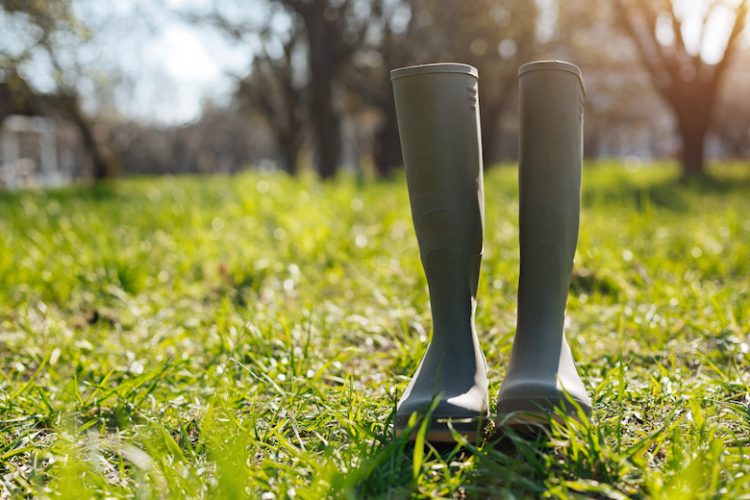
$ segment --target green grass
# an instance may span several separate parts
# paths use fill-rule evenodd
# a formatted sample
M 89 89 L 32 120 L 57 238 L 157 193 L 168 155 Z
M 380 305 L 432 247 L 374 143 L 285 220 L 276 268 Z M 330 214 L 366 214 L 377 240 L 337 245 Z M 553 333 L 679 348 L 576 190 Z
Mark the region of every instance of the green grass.
M 273 175 L 249 174 L 233 177 L 126 180 L 108 187 L 0 195 L 0 496 L 85 497 L 323 498 L 327 496 L 572 497 L 750 498 L 750 168 L 746 165 L 717 168 L 713 182 L 678 183 L 676 169 L 667 165 L 637 169 L 602 165 L 585 169 L 581 232 L 568 307 L 568 337 L 594 402 L 592 426 L 560 425 L 545 439 L 442 450 L 414 448 L 391 437 L 390 423 L 395 402 L 420 358 L 430 331 L 428 298 L 410 218 L 404 181 L 362 184 L 344 178 L 331 185 Z M 514 327 L 518 262 L 516 173 L 507 168 L 489 171 L 486 180 L 486 238 L 477 319 L 495 394 L 503 377 Z

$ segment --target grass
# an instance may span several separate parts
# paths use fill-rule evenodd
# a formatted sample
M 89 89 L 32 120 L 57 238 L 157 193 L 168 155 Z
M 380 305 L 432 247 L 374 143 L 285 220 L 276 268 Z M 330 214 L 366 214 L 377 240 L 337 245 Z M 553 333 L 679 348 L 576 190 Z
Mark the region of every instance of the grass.
M 345 178 L 329 185 L 259 173 L 233 177 L 126 180 L 110 186 L 0 195 L 0 496 L 83 497 L 214 497 L 308 498 L 365 496 L 750 498 L 750 169 L 745 165 L 718 168 L 711 183 L 680 183 L 672 165 L 628 169 L 611 164 L 585 168 L 581 232 L 568 307 L 568 337 L 595 405 L 591 426 L 559 425 L 548 439 L 529 440 L 512 435 L 509 442 L 442 450 L 410 446 L 390 435 L 394 403 L 419 360 L 430 331 L 428 297 L 410 219 L 404 181 L 363 184 Z M 514 328 L 518 263 L 516 170 L 505 168 L 486 173 L 486 237 L 477 320 L 490 368 L 492 394 L 500 388 Z

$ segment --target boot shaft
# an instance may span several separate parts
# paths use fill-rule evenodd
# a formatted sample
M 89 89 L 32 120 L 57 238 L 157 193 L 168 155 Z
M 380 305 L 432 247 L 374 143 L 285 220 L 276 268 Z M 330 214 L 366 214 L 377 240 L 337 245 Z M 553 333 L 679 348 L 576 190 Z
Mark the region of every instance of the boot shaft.
M 431 64 L 397 69 L 391 72 L 401 142 L 413 220 L 423 260 L 432 250 L 449 248 L 466 256 L 481 254 L 483 219 L 483 187 L 479 115 L 478 76 L 476 69 L 467 64 Z
M 583 85 L 580 70 L 572 64 L 556 61 L 543 61 L 523 65 L 519 71 L 521 120 L 519 175 L 519 218 L 521 267 L 519 283 L 518 330 L 525 335 L 530 335 L 542 341 L 559 343 L 562 332 L 566 301 L 579 227 L 582 151 L 582 115 Z
M 582 158 L 583 151 L 582 130 L 584 89 L 580 71 L 575 65 L 559 61 L 542 61 L 525 64 L 519 69 L 520 107 L 519 188 L 521 245 L 526 241 L 551 241 L 561 250 L 562 264 L 571 265 L 577 241 L 579 220 Z

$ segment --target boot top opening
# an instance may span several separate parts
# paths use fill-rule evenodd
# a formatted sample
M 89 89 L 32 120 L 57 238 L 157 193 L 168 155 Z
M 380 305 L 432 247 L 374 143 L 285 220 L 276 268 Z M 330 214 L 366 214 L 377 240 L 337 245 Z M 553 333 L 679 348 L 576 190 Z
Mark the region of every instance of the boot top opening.
M 458 73 L 467 74 L 478 79 L 478 70 L 474 67 L 470 65 L 461 63 L 433 63 L 427 64 L 411 66 L 394 69 L 390 73 L 392 80 L 413 76 L 434 73 Z

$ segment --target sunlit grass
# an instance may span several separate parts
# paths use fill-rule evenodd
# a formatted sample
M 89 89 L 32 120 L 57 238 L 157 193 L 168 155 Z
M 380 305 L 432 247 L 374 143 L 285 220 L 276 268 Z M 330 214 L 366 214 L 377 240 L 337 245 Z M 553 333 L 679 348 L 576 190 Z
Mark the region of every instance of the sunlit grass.
M 419 361 L 430 327 L 426 287 L 411 224 L 404 181 L 359 183 L 345 179 L 330 185 L 273 175 L 245 174 L 237 177 L 137 179 L 95 189 L 75 188 L 51 193 L 0 194 L 0 495 L 182 497 L 225 497 L 424 496 L 551 495 L 692 497 L 750 497 L 750 166 L 723 166 L 709 184 L 682 183 L 671 165 L 626 169 L 613 164 L 586 168 L 581 232 L 569 304 L 568 336 L 595 405 L 592 427 L 557 426 L 548 440 L 529 441 L 511 435 L 510 443 L 419 452 L 392 437 L 389 426 L 395 399 Z M 495 394 L 503 377 L 514 327 L 518 265 L 516 170 L 507 168 L 488 171 L 486 182 L 486 240 L 477 319 L 491 371 L 491 390 Z

